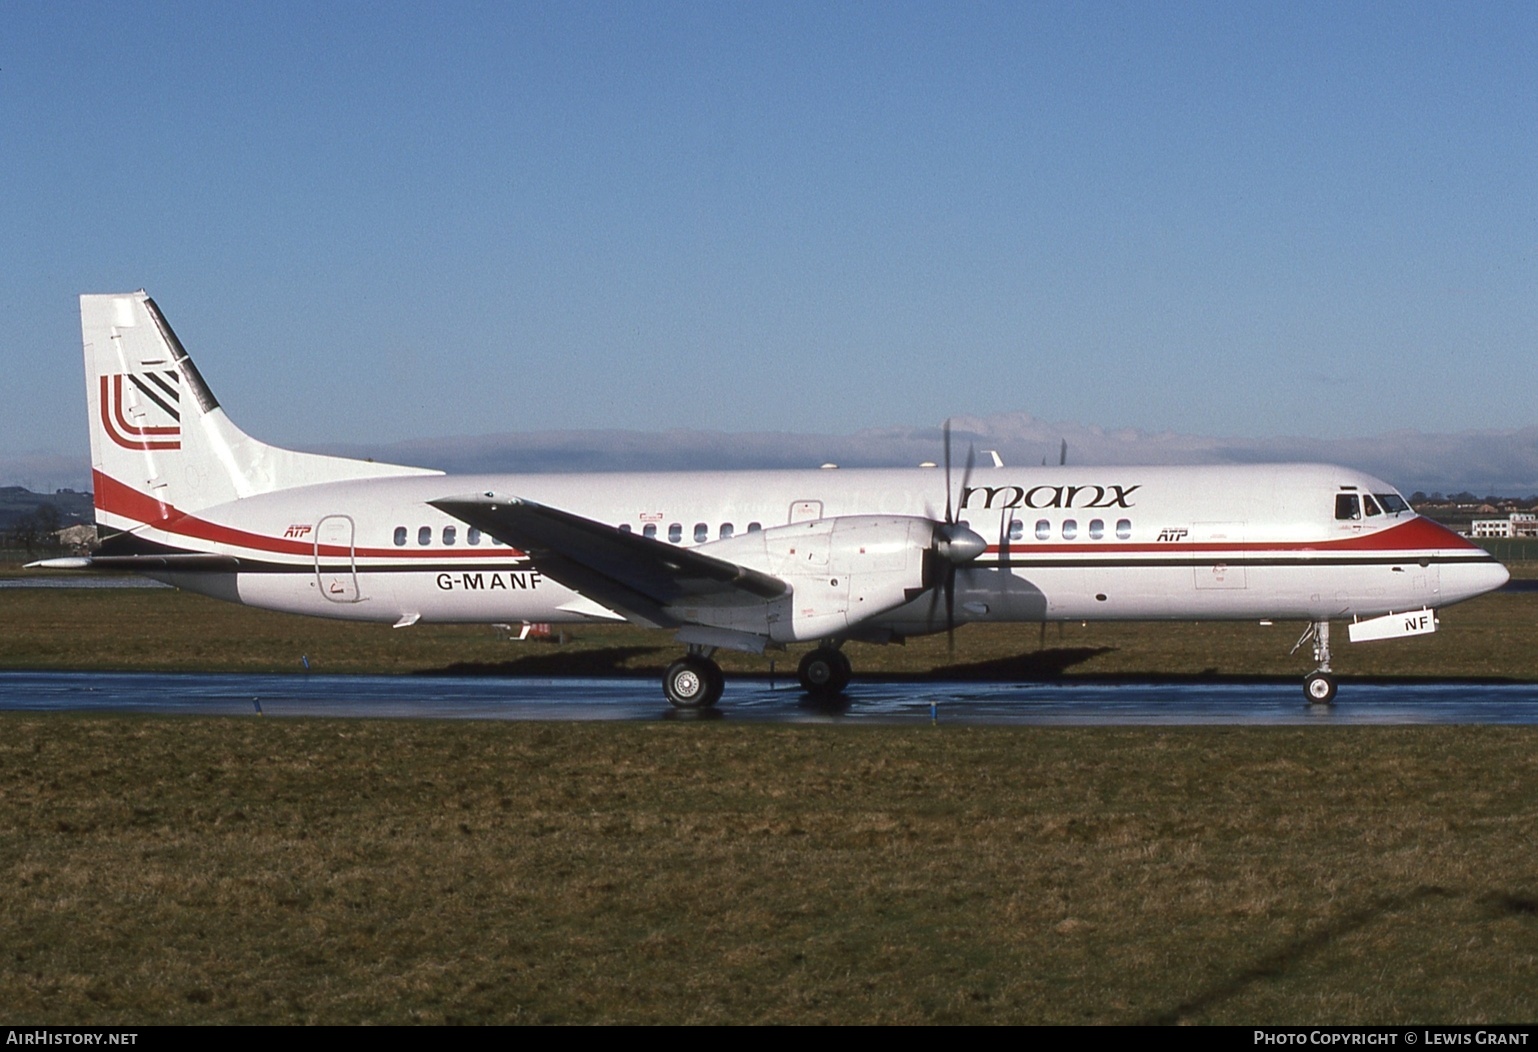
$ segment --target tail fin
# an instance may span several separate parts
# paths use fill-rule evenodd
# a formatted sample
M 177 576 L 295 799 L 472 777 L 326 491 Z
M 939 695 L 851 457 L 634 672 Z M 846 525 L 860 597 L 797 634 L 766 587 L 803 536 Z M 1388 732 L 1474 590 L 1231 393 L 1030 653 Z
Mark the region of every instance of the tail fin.
M 251 438 L 230 422 L 155 303 L 143 292 L 80 296 L 97 522 L 122 531 L 146 523 L 158 523 L 246 496 L 315 483 L 388 476 L 439 474 L 432 470 L 317 455 L 276 448 Z

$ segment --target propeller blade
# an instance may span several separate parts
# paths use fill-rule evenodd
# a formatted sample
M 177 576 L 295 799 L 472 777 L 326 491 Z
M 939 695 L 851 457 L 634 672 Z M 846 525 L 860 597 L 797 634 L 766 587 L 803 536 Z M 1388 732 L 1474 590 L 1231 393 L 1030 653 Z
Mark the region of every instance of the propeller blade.
M 1061 442 L 1060 455 L 1060 466 L 1066 465 L 1067 451 L 1068 445 L 1065 437 Z
M 946 581 L 954 571 L 954 567 L 935 550 L 931 550 L 927 555 L 933 570 L 929 580 L 929 602 L 926 623 L 933 632 Z
M 945 589 L 947 647 L 948 655 L 953 658 L 955 651 L 955 584 L 957 568 L 954 564 L 948 564 L 946 572 Z
M 948 418 L 943 425 L 943 444 L 946 498 L 946 511 L 944 521 L 948 524 L 954 521 L 952 506 L 951 473 L 952 458 L 951 451 L 951 422 Z
M 969 443 L 969 448 L 964 470 L 960 493 L 961 499 L 958 503 L 957 512 L 958 518 L 961 507 L 965 500 L 975 462 L 975 444 Z M 947 520 L 954 525 L 956 518 Z

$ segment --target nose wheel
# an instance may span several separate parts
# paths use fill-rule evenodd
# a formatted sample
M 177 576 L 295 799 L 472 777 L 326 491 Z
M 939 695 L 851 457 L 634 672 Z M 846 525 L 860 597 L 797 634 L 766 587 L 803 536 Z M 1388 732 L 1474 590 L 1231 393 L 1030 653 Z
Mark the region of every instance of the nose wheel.
M 711 659 L 698 654 L 689 654 L 671 664 L 664 675 L 663 684 L 666 697 L 673 706 L 682 709 L 700 709 L 713 707 L 724 692 L 724 676 L 719 666 Z
M 1316 671 L 1306 676 L 1304 682 L 1304 691 L 1310 703 L 1314 704 L 1327 705 L 1333 703 L 1338 689 L 1338 684 L 1336 679 L 1332 674 L 1321 671 Z
M 1312 642 L 1314 658 L 1317 663 L 1316 669 L 1304 678 L 1304 692 L 1309 704 L 1324 705 L 1332 704 L 1337 694 L 1338 682 L 1330 667 L 1330 626 L 1328 621 L 1311 622 L 1293 648 L 1294 653 L 1306 643 Z

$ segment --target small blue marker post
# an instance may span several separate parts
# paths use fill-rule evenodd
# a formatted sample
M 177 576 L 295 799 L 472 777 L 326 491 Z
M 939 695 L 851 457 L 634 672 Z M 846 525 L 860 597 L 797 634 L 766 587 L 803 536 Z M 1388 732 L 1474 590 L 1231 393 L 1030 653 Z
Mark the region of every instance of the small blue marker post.
M 938 717 L 938 703 L 932 700 L 930 704 L 931 725 L 937 725 Z
M 308 661 L 307 655 L 301 655 L 301 660 L 304 668 L 307 673 L 311 669 Z

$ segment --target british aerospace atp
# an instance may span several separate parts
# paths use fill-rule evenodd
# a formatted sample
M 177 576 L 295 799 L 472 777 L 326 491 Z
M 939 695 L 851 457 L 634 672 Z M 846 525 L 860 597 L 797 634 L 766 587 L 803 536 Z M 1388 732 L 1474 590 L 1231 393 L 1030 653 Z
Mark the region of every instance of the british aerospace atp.
M 278 611 L 387 624 L 623 621 L 672 632 L 685 651 L 663 675 L 664 694 L 681 709 L 713 706 L 725 689 L 716 649 L 755 652 L 811 643 L 799 669 L 801 685 L 814 696 L 836 696 L 851 679 L 845 642 L 893 643 L 969 623 L 1111 620 L 1293 620 L 1304 622 L 1316 665 L 1303 682 L 1310 702 L 1333 701 L 1330 624 L 1345 621 L 1353 641 L 1434 632 L 1437 609 L 1498 589 L 1510 575 L 1487 551 L 1413 511 L 1393 486 L 1359 471 L 1325 464 L 1159 467 L 989 467 L 952 474 L 948 429 L 944 468 L 454 476 L 436 470 L 311 454 L 270 446 L 244 433 L 229 419 L 154 301 L 141 292 L 80 297 L 97 522 L 109 534 L 95 554 L 34 565 L 131 571 L 204 595 Z

